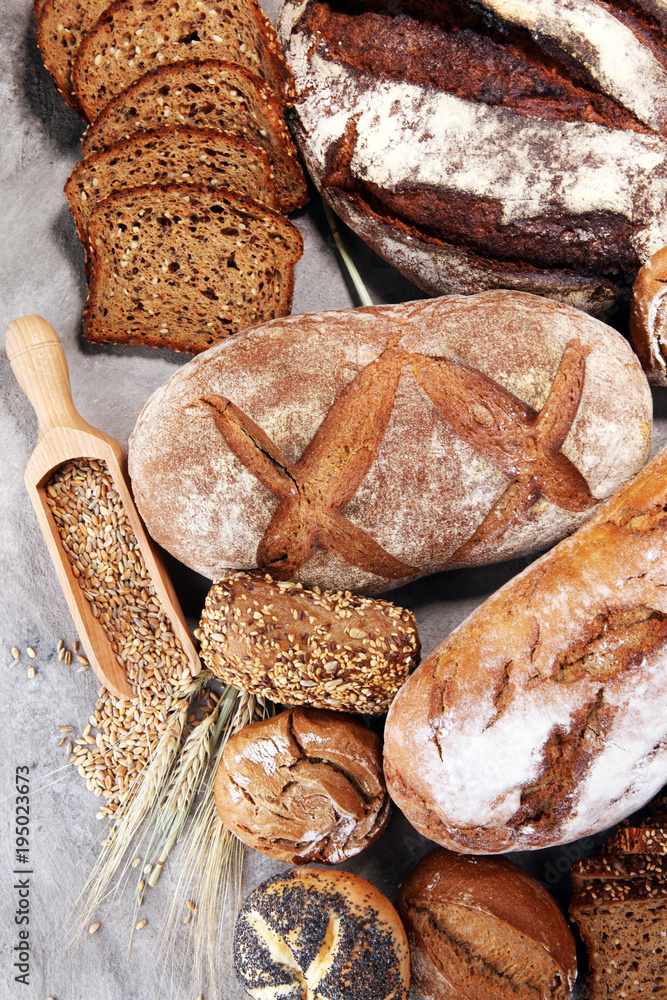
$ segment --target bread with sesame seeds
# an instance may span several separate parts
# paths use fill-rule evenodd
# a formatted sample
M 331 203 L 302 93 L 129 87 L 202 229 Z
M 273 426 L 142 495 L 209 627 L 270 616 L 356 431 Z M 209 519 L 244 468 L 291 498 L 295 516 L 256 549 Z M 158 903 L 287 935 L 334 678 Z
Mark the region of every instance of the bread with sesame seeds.
M 215 777 L 215 802 L 220 821 L 248 846 L 276 860 L 298 865 L 312 863 L 332 865 L 346 861 L 362 852 L 384 832 L 392 810 L 382 772 L 382 740 L 356 716 L 315 709 L 292 708 L 270 718 L 246 726 L 228 740 Z
M 207 596 L 201 619 L 201 657 L 211 671 L 225 682 L 280 703 L 370 714 L 383 714 L 419 659 L 420 645 L 413 614 L 384 600 L 355 596 L 349 593 L 306 589 L 299 583 L 273 581 L 270 576 L 240 572 L 215 582 Z
M 84 312 L 84 334 L 89 341 L 163 347 L 191 353 L 200 352 L 244 328 L 290 312 L 294 278 L 293 268 L 303 249 L 301 236 L 287 219 L 254 200 L 230 192 L 191 185 L 153 186 L 117 191 L 102 202 L 92 214 L 90 225 L 89 293 Z
M 260 78 L 239 66 L 216 60 L 192 60 L 158 68 L 148 73 L 115 97 L 86 132 L 81 144 L 85 158 L 141 131 L 169 125 L 183 125 L 193 127 L 216 128 L 239 137 L 265 150 L 273 166 L 278 210 L 288 212 L 303 206 L 308 198 L 304 175 L 280 106 L 274 95 Z
M 84 117 L 84 113 L 73 90 L 72 69 L 74 57 L 84 35 L 109 4 L 108 0 L 35 0 L 36 38 L 46 67 L 51 75 L 58 90 L 66 103 Z
M 406 935 L 396 910 L 379 890 L 359 876 L 344 871 L 325 871 L 301 868 L 276 875 L 264 882 L 246 898 L 237 919 L 233 942 L 234 966 L 239 981 L 250 995 L 268 1000 L 294 1000 L 308 996 L 323 1000 L 408 1000 L 410 967 Z
M 87 244 L 90 215 L 99 203 L 115 191 L 148 185 L 178 183 L 199 184 L 211 188 L 226 188 L 275 208 L 276 194 L 270 161 L 265 151 L 238 137 L 213 129 L 172 126 L 138 133 L 78 162 L 64 186 L 82 243 Z
M 72 73 L 74 89 L 81 107 L 89 120 L 95 119 L 114 96 L 151 70 L 192 58 L 227 60 L 245 68 L 265 80 L 282 105 L 293 100 L 293 81 L 290 69 L 282 55 L 274 28 L 256 0 L 172 0 L 167 4 L 157 0 L 114 0 L 87 31 L 76 52 Z

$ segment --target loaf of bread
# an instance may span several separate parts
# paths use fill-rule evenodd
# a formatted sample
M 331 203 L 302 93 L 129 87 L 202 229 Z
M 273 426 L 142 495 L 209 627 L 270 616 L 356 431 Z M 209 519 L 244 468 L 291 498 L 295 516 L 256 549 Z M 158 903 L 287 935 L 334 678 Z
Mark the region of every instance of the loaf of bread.
M 213 128 L 232 134 L 265 150 L 273 165 L 279 211 L 288 212 L 300 207 L 307 201 L 306 183 L 296 150 L 284 120 L 281 106 L 272 92 L 259 77 L 235 64 L 210 60 L 189 60 L 162 67 L 146 74 L 112 100 L 86 132 L 82 141 L 83 154 L 86 159 L 93 153 L 102 151 L 140 131 L 171 125 Z
M 631 343 L 641 362 L 649 382 L 654 385 L 667 386 L 667 247 L 663 247 L 654 254 L 640 270 L 634 285 L 631 304 L 629 330 Z
M 120 141 L 102 152 L 93 154 L 76 165 L 65 186 L 65 190 L 82 242 L 87 245 L 89 218 L 98 204 L 115 191 L 153 184 L 188 183 L 210 188 L 226 188 L 265 204 L 271 208 L 276 208 L 276 191 L 270 162 L 265 151 L 235 136 L 213 129 L 194 128 L 187 126 L 172 126 L 136 133 L 129 139 Z
M 281 1000 L 311 997 L 321 1000 L 406 1000 L 409 986 L 409 960 L 406 936 L 398 915 L 388 899 L 366 880 L 347 872 L 298 869 L 270 878 L 249 895 L 242 906 L 235 928 L 233 946 L 235 972 L 249 995 L 267 1000 Z
M 382 8 L 372 0 L 331 5 L 324 0 L 285 0 L 278 27 L 295 79 L 297 97 L 290 121 L 314 182 L 334 208 L 377 252 L 429 293 L 472 292 L 496 286 L 541 292 L 603 316 L 630 296 L 632 282 L 641 264 L 667 241 L 667 44 L 662 4 L 611 4 L 598 0 L 466 0 L 448 5 L 412 0 Z
M 94 120 L 113 97 L 144 75 L 160 66 L 190 59 L 222 59 L 239 65 L 266 80 L 281 103 L 290 100 L 293 94 L 293 83 L 290 71 L 281 53 L 275 30 L 257 0 L 208 0 L 206 4 L 192 0 L 172 0 L 167 4 L 149 0 L 113 0 L 84 35 L 74 58 L 72 77 L 77 98 L 88 120 Z
M 334 865 L 356 856 L 379 837 L 388 823 L 391 807 L 382 772 L 382 746 L 380 737 L 354 716 L 308 708 L 294 708 L 245 727 L 227 741 L 215 779 L 215 803 L 221 822 L 247 845 L 276 860 L 293 864 L 318 863 Z
M 386 713 L 392 699 L 418 661 L 421 648 L 413 614 L 386 601 L 352 595 L 349 591 L 337 592 L 310 590 L 290 581 L 274 582 L 270 577 L 240 572 L 215 582 L 207 596 L 201 619 L 201 658 L 208 668 L 224 682 L 279 703 L 377 715 Z
M 419 996 L 433 1000 L 478 1000 L 482 997 L 497 1000 L 530 1000 L 535 997 L 568 1000 L 577 974 L 576 950 L 573 936 L 553 897 L 533 878 L 506 858 L 476 858 L 461 856 L 440 848 L 426 855 L 401 885 L 396 905 L 408 937 L 411 963 L 411 985 Z
M 181 369 L 146 403 L 130 439 L 129 462 L 136 501 L 153 537 L 182 562 L 214 580 L 237 568 L 262 568 L 274 576 L 328 589 L 377 593 L 443 568 L 486 564 L 549 546 L 589 518 L 600 500 L 607 497 L 645 463 L 650 449 L 651 398 L 637 359 L 619 334 L 583 313 L 544 299 L 507 291 L 290 317 L 246 332 Z
M 287 219 L 256 201 L 221 189 L 179 184 L 119 190 L 100 203 L 91 216 L 89 235 L 92 259 L 89 263 L 89 291 L 84 314 L 84 334 L 91 342 L 110 342 L 168 348 L 196 354 L 243 328 L 291 311 L 295 264 L 304 249 L 300 234 Z
M 539 848 L 575 840 L 612 826 L 648 802 L 667 781 L 667 686 L 667 450 L 663 451 L 595 514 L 591 521 L 546 554 L 489 598 L 424 661 L 399 692 L 390 709 L 385 730 L 385 773 L 390 794 L 416 828 L 442 845 L 464 853 L 488 853 Z

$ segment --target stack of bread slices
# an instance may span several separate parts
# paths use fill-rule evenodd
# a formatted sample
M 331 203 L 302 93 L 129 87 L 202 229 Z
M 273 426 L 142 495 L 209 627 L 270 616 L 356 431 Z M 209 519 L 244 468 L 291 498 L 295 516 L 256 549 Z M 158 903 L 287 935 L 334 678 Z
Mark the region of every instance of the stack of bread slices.
M 306 181 L 284 119 L 284 110 L 293 100 L 293 82 L 272 26 L 255 0 L 85 0 L 35 0 L 37 36 L 45 63 L 65 101 L 90 123 L 83 140 L 83 156 L 66 183 L 66 192 L 86 254 L 89 291 L 84 316 L 84 333 L 89 340 L 164 347 L 196 354 L 241 329 L 290 312 L 295 264 L 302 252 L 302 239 L 285 214 L 303 206 L 307 199 Z
M 643 816 L 624 821 L 594 856 L 576 862 L 572 869 L 574 895 L 570 907 L 571 918 L 577 923 L 586 949 L 588 965 L 582 988 L 582 995 L 589 1000 L 623 997 L 637 999 L 664 996 L 667 986 L 667 794 L 663 791 L 647 808 Z

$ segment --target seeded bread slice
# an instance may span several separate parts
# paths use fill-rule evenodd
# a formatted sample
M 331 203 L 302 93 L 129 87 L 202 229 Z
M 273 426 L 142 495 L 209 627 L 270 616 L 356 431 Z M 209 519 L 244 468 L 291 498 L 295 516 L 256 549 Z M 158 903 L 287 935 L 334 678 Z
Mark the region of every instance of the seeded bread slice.
M 593 883 L 575 894 L 570 906 L 570 916 L 578 925 L 588 956 L 588 971 L 582 986 L 582 996 L 589 1000 L 617 1000 L 624 997 L 634 1000 L 656 1000 L 667 995 L 667 883 L 661 878 L 619 879 L 611 882 Z
M 90 216 L 99 203 L 115 191 L 153 184 L 188 183 L 214 188 L 224 187 L 275 208 L 276 196 L 271 164 L 265 151 L 249 144 L 242 139 L 214 129 L 199 129 L 186 126 L 174 126 L 139 133 L 79 162 L 66 182 L 65 190 L 82 242 L 87 243 Z
M 85 33 L 96 21 L 100 15 L 109 4 L 109 0 L 35 0 L 34 7 L 36 26 L 36 38 L 45 64 L 54 81 L 57 88 L 68 105 L 84 117 L 84 112 L 73 90 L 72 75 L 72 66 L 75 54 Z
M 290 312 L 293 289 L 293 268 L 303 249 L 300 233 L 284 217 L 247 197 L 194 185 L 152 185 L 114 193 L 97 206 L 91 217 L 89 233 L 92 256 L 89 269 L 90 287 L 84 314 L 84 334 L 91 341 L 165 347 L 196 354 L 239 330 Z
M 169 0 L 114 0 L 84 36 L 74 59 L 73 73 L 74 89 L 86 116 L 92 121 L 110 100 L 137 79 L 159 66 L 185 60 L 213 58 L 235 62 L 264 79 L 281 103 L 293 101 L 294 90 L 291 72 L 281 53 L 275 30 L 256 0 Z
M 142 130 L 175 124 L 219 129 L 240 137 L 266 151 L 273 165 L 278 207 L 282 212 L 289 212 L 304 205 L 308 199 L 305 178 L 280 106 L 272 93 L 258 77 L 236 65 L 216 60 L 194 61 L 165 66 L 147 74 L 115 98 L 86 132 L 82 144 L 84 158 Z

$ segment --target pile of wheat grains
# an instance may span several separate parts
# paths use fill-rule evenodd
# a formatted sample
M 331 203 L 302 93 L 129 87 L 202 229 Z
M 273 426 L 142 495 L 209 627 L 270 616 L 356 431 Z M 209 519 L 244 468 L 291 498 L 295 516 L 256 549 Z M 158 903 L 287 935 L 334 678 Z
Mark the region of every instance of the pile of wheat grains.
M 93 793 L 106 799 L 99 815 L 113 816 L 149 760 L 174 711 L 181 711 L 192 695 L 192 678 L 187 658 L 156 595 L 126 511 L 104 462 L 83 458 L 68 462 L 57 470 L 46 487 L 47 500 L 74 573 L 92 611 L 104 629 L 138 699 L 127 701 L 102 688 L 94 713 L 80 738 L 74 741 L 72 760 Z

